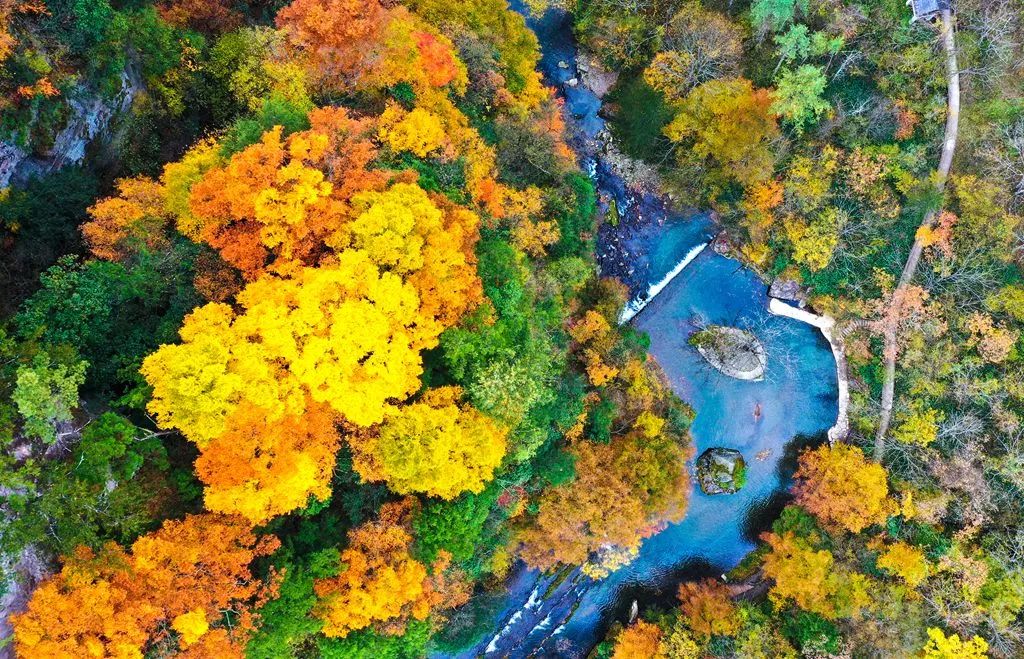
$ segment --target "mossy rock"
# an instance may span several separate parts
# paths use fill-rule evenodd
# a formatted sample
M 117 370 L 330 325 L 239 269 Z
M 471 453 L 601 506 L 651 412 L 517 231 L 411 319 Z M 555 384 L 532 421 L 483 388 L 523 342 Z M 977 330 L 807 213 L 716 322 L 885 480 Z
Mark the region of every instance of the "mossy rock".
M 767 353 L 762 343 L 753 333 L 737 328 L 718 325 L 711 325 L 691 335 L 689 342 L 709 364 L 724 374 L 737 379 L 751 381 L 763 381 L 767 362 Z
M 703 492 L 710 495 L 721 494 L 731 494 L 740 490 L 746 484 L 746 464 L 740 452 L 733 449 L 715 447 L 707 450 L 699 457 L 696 464 L 698 482 Z

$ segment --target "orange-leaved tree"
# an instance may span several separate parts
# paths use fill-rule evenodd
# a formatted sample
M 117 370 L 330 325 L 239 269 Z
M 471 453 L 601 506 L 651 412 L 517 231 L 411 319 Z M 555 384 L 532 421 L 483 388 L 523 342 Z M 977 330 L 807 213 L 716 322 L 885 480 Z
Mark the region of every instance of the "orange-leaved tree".
M 688 488 L 684 465 L 686 458 L 685 450 L 668 435 L 636 431 L 614 438 L 607 444 L 580 440 L 571 450 L 577 460 L 575 481 L 548 490 L 540 496 L 538 516 L 520 533 L 521 555 L 530 566 L 546 569 L 562 564 L 582 564 L 590 560 L 600 560 L 599 552 L 611 546 L 635 550 L 643 537 L 652 534 L 663 522 L 679 520 L 685 511 Z
M 140 658 L 147 647 L 162 647 L 172 652 L 176 645 L 194 656 L 243 656 L 244 644 L 254 626 L 253 610 L 273 591 L 274 584 L 255 578 L 248 565 L 256 558 L 273 552 L 279 544 L 275 537 L 257 537 L 243 518 L 204 513 L 165 523 L 161 529 L 138 539 L 128 553 L 112 542 L 97 554 L 82 546 L 67 560 L 63 569 L 36 589 L 24 613 L 12 616 L 16 653 L 24 658 L 102 656 Z
M 620 632 L 616 638 L 612 656 L 613 659 L 661 659 L 667 656 L 663 649 L 663 633 L 659 625 L 639 620 Z
M 468 590 L 456 574 L 453 579 L 445 574 L 450 559 L 444 551 L 433 566 L 428 566 L 413 558 L 410 552 L 412 537 L 409 526 L 412 499 L 382 505 L 378 521 L 368 522 L 350 531 L 348 547 L 340 554 L 340 571 L 337 576 L 319 580 L 314 585 L 319 599 L 313 613 L 324 622 L 323 632 L 326 636 L 343 638 L 353 631 L 372 626 L 380 632 L 391 635 L 401 635 L 410 619 L 424 620 L 434 611 L 458 606 L 468 600 Z
M 335 426 L 335 414 L 328 406 L 307 401 L 302 415 L 287 415 L 277 421 L 268 421 L 267 411 L 244 402 L 228 419 L 226 431 L 203 446 L 195 465 L 197 475 L 205 485 L 205 505 L 210 511 L 240 514 L 254 524 L 262 524 L 274 517 L 305 506 L 312 497 L 325 501 L 331 494 L 330 484 L 341 439 Z
M 154 251 L 168 246 L 167 227 L 171 219 L 165 208 L 165 195 L 163 185 L 149 178 L 141 177 L 118 179 L 116 186 L 118 195 L 101 200 L 88 209 L 91 220 L 82 226 L 82 233 L 93 255 L 99 258 L 112 261 L 123 261 L 143 248 Z
M 678 592 L 682 613 L 690 628 L 696 633 L 704 636 L 721 635 L 728 636 L 736 634 L 741 627 L 736 607 L 731 598 L 729 588 L 722 582 L 711 579 L 706 579 L 699 582 L 685 582 L 680 585 Z
M 826 444 L 801 455 L 798 469 L 795 475 L 796 483 L 793 488 L 797 503 L 812 513 L 827 525 L 842 527 L 856 533 L 873 524 L 881 523 L 896 510 L 894 504 L 888 496 L 887 476 L 883 467 L 867 460 L 859 448 L 841 443 L 830 446 Z

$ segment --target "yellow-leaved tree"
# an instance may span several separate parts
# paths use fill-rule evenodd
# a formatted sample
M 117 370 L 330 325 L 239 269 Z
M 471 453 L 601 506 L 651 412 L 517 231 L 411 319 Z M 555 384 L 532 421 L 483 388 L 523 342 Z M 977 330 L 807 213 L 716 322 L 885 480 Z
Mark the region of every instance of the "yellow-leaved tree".
M 205 486 L 205 505 L 210 511 L 240 514 L 255 525 L 262 524 L 276 516 L 306 506 L 311 497 L 325 501 L 331 494 L 330 484 L 340 440 L 335 424 L 335 415 L 328 406 L 308 401 L 302 415 L 287 415 L 277 421 L 269 421 L 265 410 L 244 402 L 228 419 L 226 431 L 205 445 L 195 463 L 197 474 Z
M 351 436 L 348 441 L 353 450 L 353 466 L 363 479 L 370 481 L 385 481 L 392 490 L 400 494 L 422 493 L 451 500 L 467 490 L 478 494 L 493 476 L 504 455 L 506 430 L 471 406 L 458 403 L 461 392 L 457 387 L 443 387 L 428 391 L 419 401 L 389 413 L 381 426 L 376 430 Z
M 264 277 L 249 284 L 237 297 L 245 312 L 235 316 L 227 305 L 209 304 L 187 317 L 181 332 L 183 344 L 165 345 L 144 360 L 142 372 L 154 389 L 149 408 L 163 426 L 176 428 L 201 446 L 225 431 L 227 418 L 244 401 L 266 410 L 270 420 L 304 412 L 306 396 L 331 407 L 349 422 L 364 427 L 381 422 L 391 402 L 403 399 L 418 388 L 422 367 L 418 347 L 436 339 L 436 334 L 421 327 L 418 296 L 412 286 L 391 273 L 381 273 L 363 251 L 348 250 L 340 254 L 332 267 L 299 269 L 293 278 Z
M 817 550 L 806 541 L 790 532 L 782 534 L 767 533 L 762 536 L 772 550 L 764 557 L 764 573 L 776 582 L 769 593 L 772 601 L 779 605 L 792 601 L 798 607 L 830 619 L 853 616 L 870 603 L 867 578 L 863 575 L 843 569 L 836 565 L 833 554 L 827 550 Z

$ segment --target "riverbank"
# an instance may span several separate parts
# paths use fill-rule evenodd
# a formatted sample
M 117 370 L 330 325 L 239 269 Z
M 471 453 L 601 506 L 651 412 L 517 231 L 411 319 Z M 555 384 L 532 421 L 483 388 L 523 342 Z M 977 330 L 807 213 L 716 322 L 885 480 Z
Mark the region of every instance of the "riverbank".
M 638 247 L 644 243 L 652 230 L 660 230 L 672 212 L 672 198 L 662 192 L 661 179 L 650 165 L 625 155 L 616 147 L 613 136 L 607 125 L 602 122 L 602 128 L 593 138 L 580 131 L 574 137 L 586 146 L 586 151 L 594 158 L 595 179 L 603 166 L 624 183 L 623 198 L 634 204 L 644 204 L 648 212 L 623 213 L 619 207 L 617 227 L 602 221 L 599 231 L 599 261 L 603 275 L 617 277 L 629 287 L 631 298 L 620 316 L 620 323 L 630 322 L 690 264 L 707 246 L 708 242 L 695 246 L 664 276 L 645 290 L 643 286 L 644 273 L 650 281 L 650 262 Z M 828 342 L 835 360 L 838 394 L 838 411 L 836 421 L 828 432 L 829 442 L 844 441 L 849 434 L 849 378 L 843 338 L 831 317 L 811 313 L 770 295 L 769 312 L 805 323 L 818 329 Z M 577 74 L 567 81 L 565 86 L 582 89 L 600 101 L 615 83 L 616 75 L 602 69 L 593 54 L 581 53 L 577 59 Z M 733 249 L 722 255 L 743 263 Z M 769 289 L 770 283 L 758 269 L 752 268 Z
M 746 485 L 730 496 L 706 495 L 693 483 L 686 517 L 645 539 L 635 559 L 603 579 L 570 579 L 556 583 L 521 564 L 514 571 L 490 632 L 455 656 L 462 659 L 484 656 L 523 658 L 531 656 L 586 657 L 614 622 L 628 621 L 635 601 L 643 607 L 674 602 L 679 582 L 720 575 L 737 565 L 751 550 L 785 505 L 792 474 L 790 455 L 812 438 L 823 436 L 835 417 L 835 363 L 819 332 L 805 324 L 769 313 L 768 287 L 759 275 L 738 261 L 705 248 L 719 231 L 709 214 L 676 212 L 672 199 L 657 186 L 636 186 L 629 178 L 639 170 L 620 157 L 601 113 L 603 89 L 591 89 L 589 71 L 580 71 L 570 16 L 557 10 L 527 20 L 542 44 L 541 68 L 548 83 L 557 87 L 565 99 L 569 142 L 598 191 L 602 220 L 598 228 L 596 255 L 601 274 L 624 281 L 633 300 L 624 318 L 650 337 L 650 351 L 674 392 L 698 412 L 690 428 L 695 456 L 712 447 L 724 447 L 755 458 L 746 462 Z M 736 380 L 710 367 L 686 338 L 710 324 L 739 327 L 758 335 L 770 357 L 761 381 Z

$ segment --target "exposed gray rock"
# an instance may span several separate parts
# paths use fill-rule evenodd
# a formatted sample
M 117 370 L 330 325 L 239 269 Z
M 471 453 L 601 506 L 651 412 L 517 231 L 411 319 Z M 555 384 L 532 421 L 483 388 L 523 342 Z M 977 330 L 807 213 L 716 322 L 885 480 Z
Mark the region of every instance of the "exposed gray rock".
M 689 341 L 712 366 L 724 374 L 740 380 L 757 381 L 763 380 L 767 361 L 767 354 L 763 345 L 754 334 L 737 328 L 717 325 L 709 325 L 704 329 L 693 334 Z
M 779 277 L 774 280 L 771 285 L 769 291 L 769 296 L 776 298 L 796 302 L 801 309 L 807 304 L 808 297 L 806 293 L 797 281 L 793 279 Z
M 617 71 L 610 71 L 604 68 L 592 55 L 582 54 L 577 59 L 577 68 L 581 84 L 595 94 L 599 99 L 604 97 L 616 83 L 619 75 Z
M 14 557 L 0 556 L 0 568 L 6 581 L 4 593 L 0 598 L 0 642 L 9 639 L 13 631 L 10 622 L 11 614 L 24 611 L 31 593 L 39 583 L 48 577 L 51 572 L 49 564 L 31 544 L 23 550 L 20 555 Z M 0 650 L 0 657 L 13 657 L 12 646 L 8 645 Z
M 703 492 L 710 495 L 721 494 L 731 494 L 739 491 L 746 483 L 746 466 L 743 458 L 738 450 L 715 447 L 707 450 L 699 457 L 696 464 L 697 470 L 697 480 Z
M 56 171 L 65 166 L 79 164 L 85 159 L 88 147 L 96 140 L 108 139 L 112 136 L 110 128 L 113 120 L 128 110 L 142 86 L 141 80 L 131 67 L 122 72 L 120 90 L 109 99 L 92 90 L 78 89 L 71 94 L 67 101 L 69 117 L 63 127 L 56 135 L 52 146 L 42 153 L 32 154 L 13 143 L 0 141 L 0 187 L 11 185 L 22 185 L 34 176 Z
M 28 156 L 24 150 L 12 143 L 0 141 L 0 188 L 7 187 L 19 166 Z

